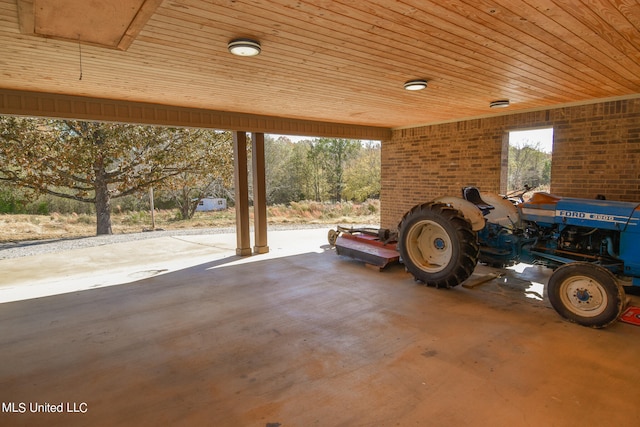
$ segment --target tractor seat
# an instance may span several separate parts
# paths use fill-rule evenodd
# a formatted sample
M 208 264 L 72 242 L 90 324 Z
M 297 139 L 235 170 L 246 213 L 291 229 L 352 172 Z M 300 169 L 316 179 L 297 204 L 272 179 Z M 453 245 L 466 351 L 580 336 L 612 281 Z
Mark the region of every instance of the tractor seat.
M 463 198 L 468 201 L 474 204 L 485 214 L 490 210 L 494 209 L 494 206 L 489 204 L 482 200 L 478 188 L 474 187 L 464 187 L 462 190 Z

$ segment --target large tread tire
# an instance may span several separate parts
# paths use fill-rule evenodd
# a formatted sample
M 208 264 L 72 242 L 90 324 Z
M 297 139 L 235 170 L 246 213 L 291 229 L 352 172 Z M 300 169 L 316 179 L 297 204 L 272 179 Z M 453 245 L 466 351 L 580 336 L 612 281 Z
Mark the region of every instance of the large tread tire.
M 603 267 L 594 264 L 583 262 L 574 262 L 560 266 L 550 277 L 547 288 L 548 297 L 551 304 L 558 314 L 568 320 L 584 326 L 596 328 L 603 328 L 616 321 L 623 312 L 626 301 L 624 289 L 613 274 Z
M 476 234 L 472 229 L 471 225 L 458 210 L 442 203 L 431 202 L 415 206 L 403 216 L 398 228 L 398 250 L 407 270 L 418 280 L 429 286 L 440 288 L 449 288 L 459 285 L 471 275 L 476 266 L 479 253 L 479 247 Z

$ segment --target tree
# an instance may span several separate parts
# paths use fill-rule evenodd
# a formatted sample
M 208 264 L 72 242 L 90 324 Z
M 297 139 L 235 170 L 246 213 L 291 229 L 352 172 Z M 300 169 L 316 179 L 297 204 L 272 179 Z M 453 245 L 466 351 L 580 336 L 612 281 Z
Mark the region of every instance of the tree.
M 309 163 L 309 169 L 312 178 L 314 197 L 315 201 L 322 201 L 328 196 L 338 201 L 342 200 L 342 194 L 345 185 L 344 178 L 344 169 L 347 161 L 354 157 L 360 148 L 359 142 L 354 140 L 321 138 L 316 140 L 307 141 L 308 148 L 307 159 Z
M 32 119 L 12 117 L 0 117 L 0 179 L 38 192 L 94 204 L 97 218 L 97 234 L 111 234 L 111 200 L 146 190 L 150 186 L 161 186 L 167 178 L 189 171 L 201 171 L 206 166 L 207 156 L 205 151 L 191 149 L 198 133 L 192 130 L 69 120 Z
M 305 140 L 295 143 L 285 137 L 281 137 L 276 140 L 266 138 L 265 143 L 267 194 L 268 203 L 285 203 L 307 199 L 321 202 L 330 199 L 338 201 L 345 199 L 358 200 L 379 196 L 380 186 L 380 145 L 372 142 L 364 145 L 354 140 L 324 138 Z
M 509 145 L 509 152 L 508 181 L 508 191 L 518 190 L 524 188 L 525 184 L 534 188 L 550 183 L 550 173 L 551 155 L 542 151 L 539 143 L 534 143 L 526 141 L 521 145 Z
M 267 203 L 270 204 L 286 203 L 297 198 L 295 187 L 292 183 L 290 171 L 288 167 L 293 150 L 293 143 L 287 138 L 282 136 L 275 140 L 269 137 L 265 137 L 265 162 L 266 168 L 265 175 L 267 196 Z
M 326 193 L 326 175 L 325 166 L 327 162 L 326 159 L 325 145 L 319 140 L 310 140 L 304 141 L 307 146 L 307 161 L 310 175 L 309 175 L 312 191 L 313 199 L 318 202 L 323 201 Z
M 298 201 L 306 199 L 311 199 L 311 194 L 313 194 L 313 181 L 311 178 L 311 169 L 309 163 L 307 162 L 308 154 L 308 146 L 304 144 L 298 143 L 293 146 L 290 158 L 290 163 L 288 167 L 290 178 L 295 189 L 294 197 L 292 200 Z
M 227 197 L 227 190 L 231 185 L 233 178 L 233 153 L 232 138 L 230 132 L 224 132 L 196 129 L 182 129 L 182 136 L 190 141 L 189 150 L 192 155 L 186 156 L 178 164 L 173 166 L 181 171 L 175 175 L 168 178 L 164 183 L 169 198 L 175 202 L 179 210 L 182 219 L 192 219 L 199 202 L 206 197 Z M 193 160 L 193 155 L 197 151 L 201 159 L 198 170 L 185 163 Z
M 345 185 L 343 195 L 345 199 L 361 202 L 371 198 L 379 198 L 381 186 L 380 184 L 381 172 L 380 144 L 375 142 L 369 142 L 363 144 L 356 157 L 347 162 L 344 173 Z
M 345 186 L 344 173 L 346 163 L 356 155 L 361 147 L 360 143 L 354 140 L 340 139 L 333 139 L 321 138 L 318 142 L 320 147 L 324 152 L 324 160 L 327 173 L 327 178 L 332 196 L 338 202 L 342 201 L 343 197 L 343 191 Z

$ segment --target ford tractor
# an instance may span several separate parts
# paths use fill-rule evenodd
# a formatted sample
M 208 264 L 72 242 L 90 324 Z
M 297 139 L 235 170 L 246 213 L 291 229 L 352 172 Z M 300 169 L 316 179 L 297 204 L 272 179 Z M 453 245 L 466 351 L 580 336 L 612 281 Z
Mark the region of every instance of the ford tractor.
M 406 269 L 418 280 L 429 286 L 449 288 L 460 284 L 471 275 L 478 262 L 497 267 L 507 266 L 521 262 L 546 266 L 554 269 L 547 286 L 547 295 L 552 306 L 562 317 L 582 325 L 598 328 L 604 327 L 618 319 L 626 305 L 625 286 L 640 286 L 640 203 L 629 202 L 559 197 L 546 193 L 537 192 L 527 201 L 515 202 L 497 194 L 481 193 L 474 187 L 463 188 L 462 197 L 442 197 L 430 202 L 417 205 L 404 215 L 398 227 L 397 249 Z

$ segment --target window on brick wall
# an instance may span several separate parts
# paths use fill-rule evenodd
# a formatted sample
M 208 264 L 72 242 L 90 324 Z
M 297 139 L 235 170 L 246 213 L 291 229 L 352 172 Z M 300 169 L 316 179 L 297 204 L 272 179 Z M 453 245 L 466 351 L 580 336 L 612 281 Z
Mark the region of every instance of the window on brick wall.
M 527 185 L 536 191 L 550 191 L 553 137 L 553 128 L 529 130 L 517 130 L 509 132 L 507 193 L 520 193 Z

